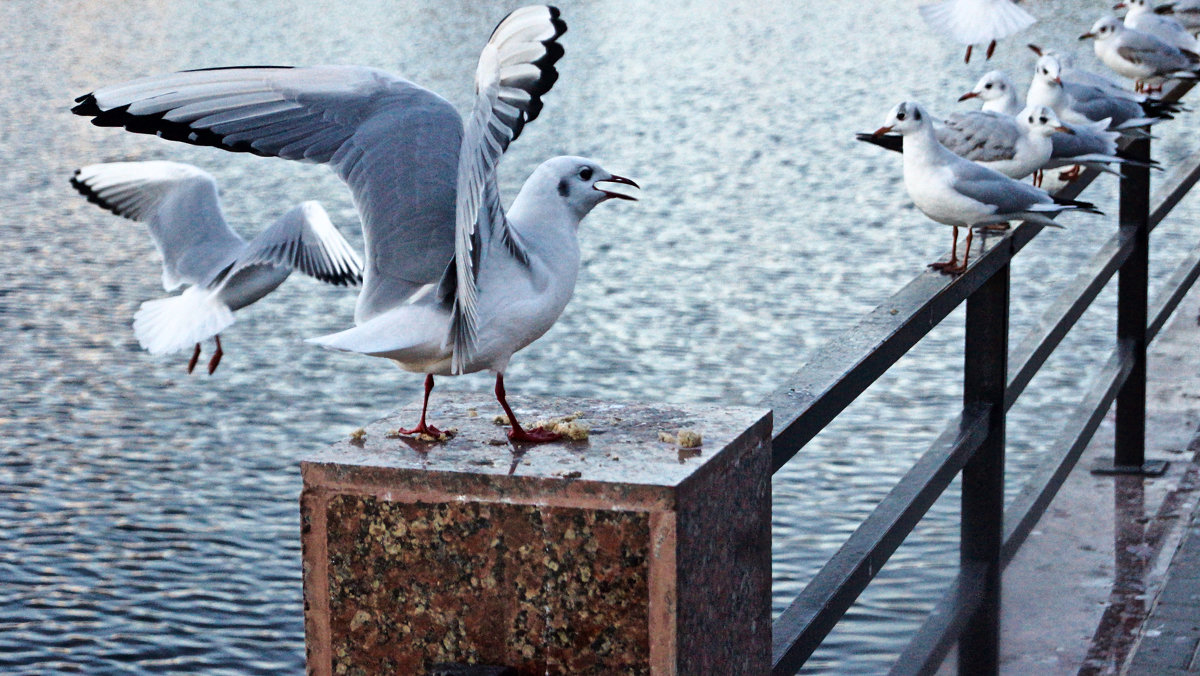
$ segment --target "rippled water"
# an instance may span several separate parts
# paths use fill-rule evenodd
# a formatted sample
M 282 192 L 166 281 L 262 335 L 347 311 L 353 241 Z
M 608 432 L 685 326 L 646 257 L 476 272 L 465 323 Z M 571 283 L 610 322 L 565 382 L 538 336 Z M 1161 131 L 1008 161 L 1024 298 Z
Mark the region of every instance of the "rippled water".
M 459 1 L 222 2 L 7 0 L 0 4 L 0 147 L 3 151 L 0 316 L 0 669 L 3 673 L 99 672 L 281 673 L 303 669 L 303 641 L 297 513 L 298 459 L 417 395 L 421 379 L 374 360 L 326 352 L 299 341 L 351 325 L 353 296 L 296 276 L 224 334 L 226 359 L 214 378 L 184 374 L 185 355 L 153 357 L 139 350 L 128 327 L 139 302 L 162 295 L 152 245 L 141 227 L 106 215 L 76 196 L 66 183 L 73 168 L 105 159 L 174 159 L 196 163 L 219 177 L 230 222 L 252 233 L 297 201 L 320 198 L 348 238 L 361 242 L 345 188 L 322 168 L 193 148 L 89 125 L 67 113 L 72 98 L 99 85 L 177 69 L 240 64 L 360 63 L 395 70 L 467 107 L 476 53 L 491 27 L 514 4 Z M 756 403 L 778 386 L 821 344 L 846 329 L 945 250 L 949 233 L 916 213 L 903 192 L 898 159 L 851 140 L 854 131 L 875 129 L 896 100 L 914 97 L 947 112 L 987 66 L 961 64 L 961 50 L 926 33 L 909 2 L 560 2 L 569 27 L 560 78 L 541 117 L 512 148 L 500 169 L 507 197 L 545 156 L 568 153 L 593 156 L 644 185 L 640 204 L 605 204 L 583 223 L 584 265 L 575 300 L 550 334 L 514 359 L 508 378 L 511 393 L 677 402 Z M 775 479 L 776 610 L 781 609 L 956 412 L 961 358 L 961 312 L 937 330 Z M 810 664 L 813 671 L 870 674 L 882 670 L 955 570 L 955 500 L 940 505 Z M 1013 474 L 1036 463 L 1079 387 L 1112 344 L 1111 292 L 1066 344 L 1009 419 Z M 1020 338 L 1080 258 L 1113 232 L 1115 220 L 1066 217 L 1068 229 L 1045 233 L 1014 262 L 1013 340 Z M 1020 37 L 1070 47 L 1106 2 L 1029 2 L 1034 13 L 1061 12 Z M 1195 113 L 1162 129 L 1155 156 L 1170 162 L 1190 153 Z M 1160 277 L 1188 236 L 1176 224 L 1156 231 L 1155 271 Z M 1004 44 L 995 62 L 1025 76 L 1033 57 L 1016 44 Z M 1114 181 L 1106 177 L 1086 196 L 1115 214 Z M 440 389 L 484 390 L 490 379 L 480 375 L 439 381 Z M 1198 213 L 1186 201 L 1175 221 L 1187 225 Z

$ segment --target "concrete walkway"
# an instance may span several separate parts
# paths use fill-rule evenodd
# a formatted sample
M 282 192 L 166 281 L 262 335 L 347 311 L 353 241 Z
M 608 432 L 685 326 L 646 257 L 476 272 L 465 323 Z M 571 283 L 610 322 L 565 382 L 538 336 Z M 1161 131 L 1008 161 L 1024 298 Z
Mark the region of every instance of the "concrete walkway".
M 1200 330 L 1196 320 L 1200 307 L 1200 292 L 1192 292 L 1151 347 L 1148 367 L 1147 458 L 1170 460 L 1170 469 L 1159 478 L 1097 476 L 1088 470 L 1100 460 L 1112 458 L 1113 420 L 1111 412 L 1057 497 L 1004 574 L 1001 673 L 1026 676 L 1200 673 L 1196 651 L 1200 638 L 1200 434 Z M 939 673 L 954 673 L 951 659 Z

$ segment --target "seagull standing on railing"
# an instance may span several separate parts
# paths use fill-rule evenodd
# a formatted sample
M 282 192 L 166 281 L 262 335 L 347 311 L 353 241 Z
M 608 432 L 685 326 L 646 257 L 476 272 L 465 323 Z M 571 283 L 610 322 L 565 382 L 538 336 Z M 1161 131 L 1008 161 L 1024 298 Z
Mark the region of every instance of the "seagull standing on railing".
M 133 328 L 140 345 L 153 354 L 165 354 L 195 346 L 187 370 L 191 374 L 201 353 L 201 342 L 213 337 L 217 347 L 207 366 L 212 375 L 224 355 L 219 334 L 234 322 L 234 312 L 259 300 L 279 286 L 295 270 L 334 285 L 357 285 L 361 280 L 362 262 L 330 221 L 322 206 L 312 200 L 298 205 L 248 243 L 226 225 L 213 176 L 193 166 L 174 162 L 150 161 L 97 164 L 80 168 L 71 180 L 72 185 L 91 201 L 116 214 L 146 224 L 163 261 L 162 282 L 167 292 L 190 284 L 180 295 L 144 302 L 134 317 Z
M 982 102 L 981 110 L 985 112 L 992 112 L 1015 117 L 1024 109 L 1017 88 L 1004 71 L 995 70 L 987 73 L 980 79 L 972 90 L 962 95 L 958 100 L 962 102 L 973 98 L 979 98 Z
M 1128 28 L 1115 16 L 1107 16 L 1098 20 L 1089 31 L 1080 36 L 1080 40 L 1093 39 L 1095 55 L 1110 68 L 1121 75 L 1135 80 L 1138 92 L 1148 87 L 1160 87 L 1165 79 L 1200 79 L 1200 55 L 1181 50 L 1152 35 Z
M 1054 110 L 1062 121 L 1073 124 L 1086 124 L 1104 119 L 1109 120 L 1110 129 L 1121 132 L 1137 131 L 1163 120 L 1172 119 L 1172 113 L 1179 109 L 1177 105 L 1149 98 L 1139 102 L 1119 94 L 1111 94 L 1100 88 L 1092 87 L 1075 87 L 1070 93 L 1061 77 L 1062 65 L 1057 56 L 1046 54 L 1038 59 L 1026 98 L 1028 104 L 1046 105 Z
M 1126 8 L 1127 12 L 1123 22 L 1126 27 L 1152 35 L 1181 50 L 1197 53 L 1198 49 L 1197 40 L 1182 23 L 1169 16 L 1155 13 L 1152 3 L 1147 0 L 1125 0 L 1114 5 L 1114 9 Z
M 466 124 L 448 100 L 384 71 L 350 66 L 239 68 L 184 72 L 103 88 L 80 98 L 74 112 L 95 117 L 92 123 L 159 135 L 169 139 L 283 158 L 327 163 L 348 183 L 363 223 L 366 257 L 364 284 L 355 312 L 356 328 L 315 340 L 323 345 L 393 359 L 404 369 L 427 374 L 421 422 L 404 433 L 440 435 L 425 419 L 434 374 L 460 374 L 489 369 L 496 373 L 496 394 L 512 425 L 510 440 L 537 442 L 556 439 L 555 433 L 521 428 L 506 399 L 502 376 L 511 355 L 542 335 L 556 320 L 572 294 L 580 259 L 575 229 L 591 208 L 608 198 L 634 199 L 597 185 L 606 182 L 636 185 L 583 158 L 563 157 L 545 161 L 526 182 L 507 216 L 501 206 L 496 176 L 497 161 L 526 124 L 536 118 L 557 75 L 554 65 L 564 53 L 558 39 L 567 29 L 556 8 L 533 5 L 515 10 L 498 24 L 481 52 L 475 76 L 476 101 Z
M 927 216 L 937 222 L 954 226 L 951 261 L 931 264 L 930 267 L 948 274 L 959 274 L 966 271 L 974 226 L 1005 225 L 1012 220 L 1033 221 L 1044 225 L 1057 226 L 1049 217 L 1068 210 L 1080 210 L 1099 213 L 1092 204 L 1076 201 L 1057 201 L 1043 190 L 1007 177 L 998 172 L 960 157 L 941 144 L 935 136 L 932 120 L 920 105 L 912 102 L 902 102 L 891 111 L 885 123 L 875 134 L 880 135 L 895 131 L 903 136 L 903 173 L 905 186 L 915 205 Z M 957 258 L 958 227 L 968 227 L 966 250 L 960 263 Z
M 1037 20 L 1019 7 L 1011 0 L 942 0 L 918 8 L 923 19 L 932 28 L 967 46 L 965 60 L 969 63 L 974 45 L 987 44 L 986 58 L 990 59 L 993 54 L 997 41 L 1026 28 Z

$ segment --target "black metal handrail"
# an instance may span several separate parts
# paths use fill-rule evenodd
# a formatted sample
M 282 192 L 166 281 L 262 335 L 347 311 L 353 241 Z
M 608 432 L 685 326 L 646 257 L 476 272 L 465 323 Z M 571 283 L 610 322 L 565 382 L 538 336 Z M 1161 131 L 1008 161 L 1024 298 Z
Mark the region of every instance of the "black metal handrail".
M 774 410 L 773 471 L 777 471 L 962 302 L 967 304 L 963 413 L 934 442 L 777 619 L 773 627 L 773 674 L 793 674 L 803 665 L 954 478 L 963 474 L 960 574 L 892 668 L 894 674 L 922 674 L 936 668 L 955 644 L 960 643 L 960 673 L 998 673 L 1000 574 L 1052 500 L 1113 403 L 1117 403 L 1116 465 L 1135 470 L 1144 464 L 1145 349 L 1200 274 L 1200 245 L 1169 278 L 1163 296 L 1151 307 L 1147 301 L 1149 233 L 1200 179 L 1199 153 L 1172 174 L 1154 205 L 1149 202 L 1149 168 L 1127 165 L 1122 168 L 1120 230 L 1096 252 L 1013 353 L 1011 375 L 1008 362 L 1009 263 L 1043 229 L 1041 225 L 1026 222 L 992 243 L 963 275 L 952 279 L 931 271 L 920 275 L 826 347 L 763 404 Z M 1062 449 L 1036 470 L 1006 512 L 1003 499 L 1005 415 L 1029 382 L 1114 275 L 1118 275 L 1118 346 L 1066 423 L 1052 448 Z M 1065 198 L 1076 198 L 1100 173 L 1092 169 L 1058 193 Z M 1144 138 L 1126 143 L 1125 152 L 1149 160 L 1150 141 Z M 1193 87 L 1191 83 L 1178 83 L 1163 98 L 1177 100 Z

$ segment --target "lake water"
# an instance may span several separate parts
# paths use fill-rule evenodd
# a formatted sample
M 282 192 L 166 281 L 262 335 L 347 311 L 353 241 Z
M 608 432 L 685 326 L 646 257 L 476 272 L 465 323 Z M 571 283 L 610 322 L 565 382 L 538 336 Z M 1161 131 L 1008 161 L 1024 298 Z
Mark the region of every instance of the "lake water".
M 439 92 L 466 110 L 477 52 L 494 24 L 515 4 L 433 0 L 223 2 L 6 0 L 0 4 L 0 187 L 5 213 L 0 242 L 0 672 L 295 674 L 304 662 L 297 506 L 300 458 L 418 396 L 422 379 L 379 360 L 327 352 L 300 341 L 352 325 L 354 295 L 296 275 L 224 334 L 225 360 L 215 376 L 185 374 L 186 354 L 153 357 L 139 349 L 128 326 L 140 302 L 163 295 L 155 253 L 143 227 L 111 216 L 80 199 L 66 183 L 75 167 L 103 160 L 168 159 L 192 162 L 217 175 L 233 227 L 251 234 L 301 199 L 319 199 L 356 247 L 362 242 L 347 191 L 325 168 L 183 146 L 91 125 L 67 112 L 75 95 L 147 74 L 218 65 L 352 63 L 387 68 Z M 578 396 L 630 400 L 755 404 L 780 385 L 823 343 L 837 336 L 945 251 L 949 232 L 916 212 L 903 191 L 898 158 L 853 140 L 853 132 L 875 129 L 895 102 L 911 97 L 947 113 L 990 65 L 961 63 L 961 49 L 927 32 L 910 2 L 620 1 L 559 3 L 569 29 L 559 83 L 501 166 L 503 195 L 510 200 L 533 167 L 552 154 L 586 154 L 643 185 L 640 203 L 605 203 L 582 225 L 583 268 L 574 300 L 553 330 L 515 358 L 506 378 L 511 395 Z M 780 611 L 957 411 L 962 358 L 960 310 L 775 478 L 775 609 Z M 807 667 L 815 673 L 878 673 L 902 646 L 954 572 L 957 548 L 956 499 L 940 504 Z M 1011 414 L 1009 453 L 1014 491 L 1021 471 L 1036 464 L 1063 415 L 1111 347 L 1113 294 L 1106 293 Z M 1115 219 L 1070 215 L 1065 230 L 1045 232 L 1014 261 L 1012 336 L 1016 343 L 1084 257 L 1115 230 Z M 1078 49 L 1076 38 L 1109 3 L 1036 0 L 1027 4 L 1044 21 L 1001 48 L 993 62 L 1025 81 L 1034 61 L 1025 41 Z M 1197 209 L 1189 200 L 1155 236 L 1154 274 L 1161 276 L 1178 257 Z M 1154 156 L 1168 164 L 1189 154 L 1195 113 L 1162 127 Z M 1106 176 L 1084 196 L 1115 215 L 1115 180 Z M 487 374 L 439 380 L 439 391 L 490 389 Z

